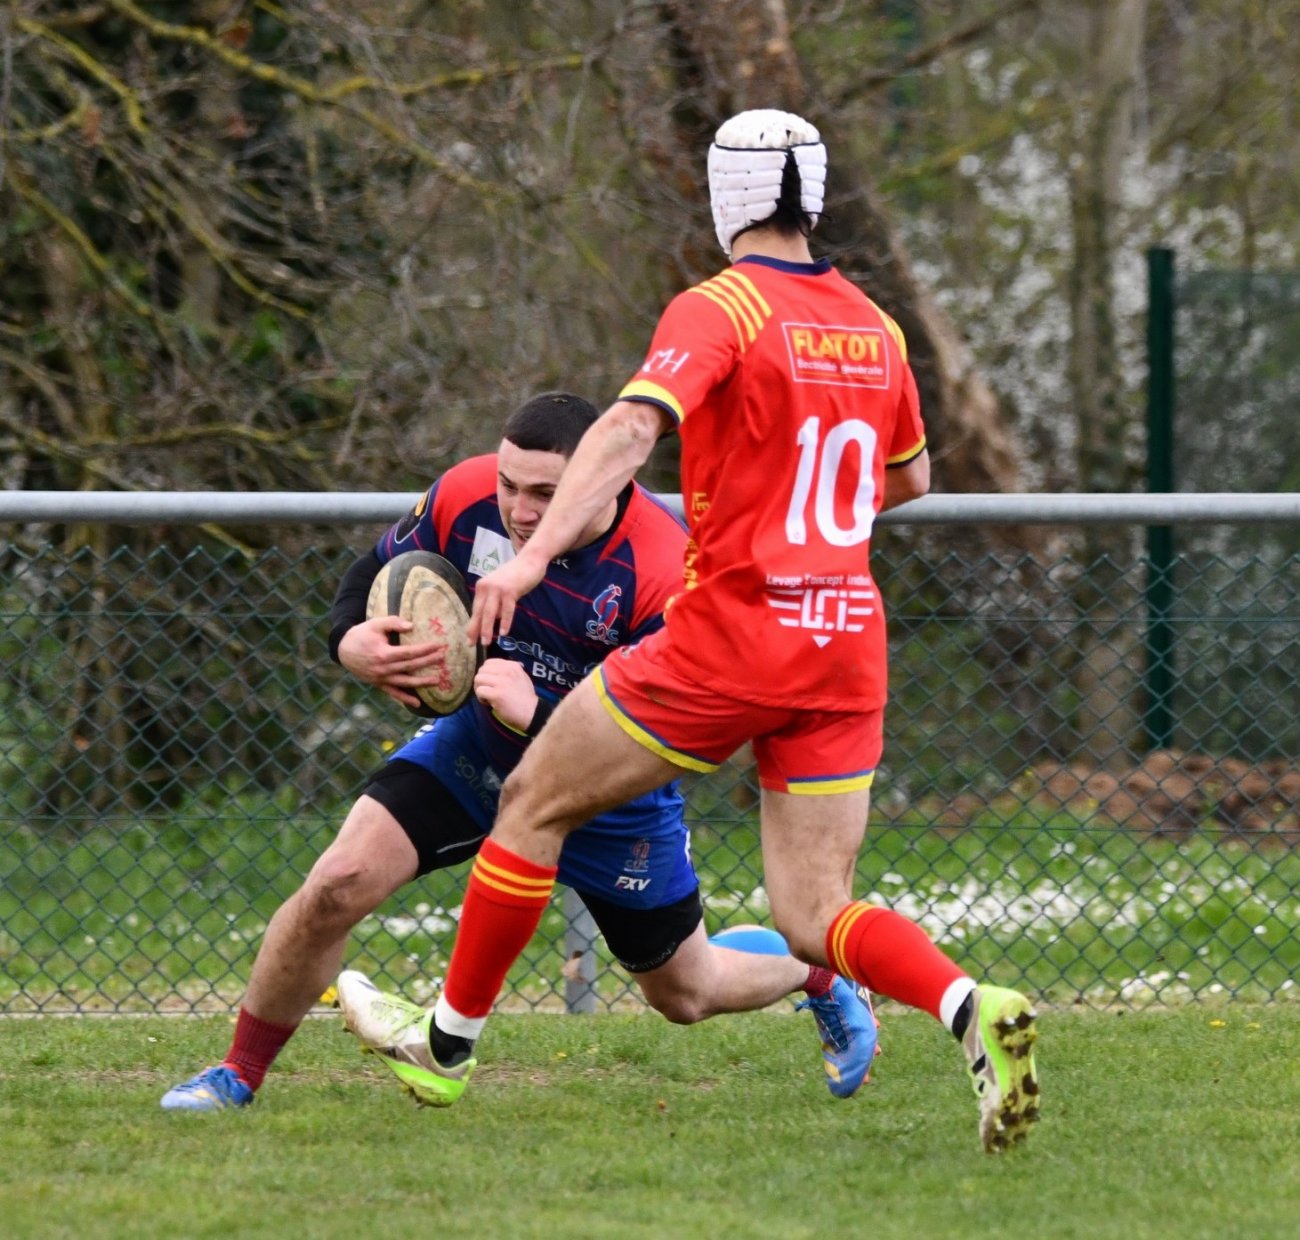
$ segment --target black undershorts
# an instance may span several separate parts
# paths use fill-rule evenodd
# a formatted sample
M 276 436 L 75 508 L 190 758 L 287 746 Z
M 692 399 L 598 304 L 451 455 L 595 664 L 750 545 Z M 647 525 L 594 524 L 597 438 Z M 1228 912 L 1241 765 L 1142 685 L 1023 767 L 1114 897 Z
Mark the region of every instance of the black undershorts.
M 363 793 L 387 808 L 406 834 L 417 852 L 419 877 L 474 858 L 486 834 L 439 779 L 422 766 L 398 759 L 389 762 L 373 774 Z M 587 892 L 578 891 L 612 954 L 631 974 L 647 972 L 666 964 L 703 919 L 698 888 L 679 900 L 652 910 L 621 906 Z

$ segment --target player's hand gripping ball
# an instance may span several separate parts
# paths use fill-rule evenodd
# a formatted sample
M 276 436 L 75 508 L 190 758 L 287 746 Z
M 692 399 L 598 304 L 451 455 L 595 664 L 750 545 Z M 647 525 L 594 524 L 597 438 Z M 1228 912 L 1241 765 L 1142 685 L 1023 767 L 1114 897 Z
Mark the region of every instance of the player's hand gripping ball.
M 412 689 L 426 707 L 419 714 L 442 716 L 451 714 L 469 698 L 483 653 L 480 647 L 465 637 L 471 609 L 471 598 L 462 575 L 453 564 L 435 553 L 417 550 L 399 554 L 383 566 L 372 584 L 367 603 L 367 618 L 395 615 L 411 623 L 411 630 L 389 637 L 394 644 L 413 645 L 436 641 L 446 641 L 445 661 L 421 670 L 438 676 L 438 682 Z

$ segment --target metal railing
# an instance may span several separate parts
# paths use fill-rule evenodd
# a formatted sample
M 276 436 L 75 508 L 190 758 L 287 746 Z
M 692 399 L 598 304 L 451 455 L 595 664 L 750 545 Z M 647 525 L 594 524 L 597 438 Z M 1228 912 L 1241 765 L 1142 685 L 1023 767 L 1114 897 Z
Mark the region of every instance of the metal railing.
M 419 499 L 419 493 L 377 492 L 328 493 L 310 492 L 241 493 L 160 491 L 154 492 L 0 491 L 0 523 L 79 522 L 124 524 L 169 523 L 345 524 L 395 521 Z M 929 495 L 877 517 L 879 525 L 982 524 L 1292 524 L 1300 522 L 1300 494 L 1204 493 L 1161 494 L 1065 494 Z M 681 495 L 661 495 L 662 499 L 682 513 Z
M 872 564 L 890 613 L 892 701 L 858 888 L 916 918 L 971 970 L 1055 1001 L 1102 1005 L 1230 994 L 1284 997 L 1300 962 L 1300 589 L 1300 495 L 1035 496 L 931 496 L 883 516 Z M 401 493 L 276 495 L 0 493 L 0 522 L 9 522 L 0 608 L 0 1011 L 219 1010 L 237 1002 L 266 922 L 330 839 L 367 775 L 409 732 L 409 718 L 328 663 L 324 616 L 350 550 L 312 546 L 310 525 L 386 524 L 415 498 Z M 754 780 L 743 751 L 714 775 L 685 781 L 709 928 L 765 919 Z M 419 996 L 436 988 L 451 945 L 463 869 L 412 885 L 357 928 L 350 959 Z M 635 989 L 559 898 L 510 982 L 509 1004 L 607 1008 L 637 1001 Z M 1155 594 L 1141 525 L 1189 526 Z M 188 528 L 199 524 L 241 529 L 274 525 L 279 547 L 262 549 Z M 1233 531 L 1268 534 L 1243 548 Z M 1163 731 L 1152 736 L 1153 695 Z

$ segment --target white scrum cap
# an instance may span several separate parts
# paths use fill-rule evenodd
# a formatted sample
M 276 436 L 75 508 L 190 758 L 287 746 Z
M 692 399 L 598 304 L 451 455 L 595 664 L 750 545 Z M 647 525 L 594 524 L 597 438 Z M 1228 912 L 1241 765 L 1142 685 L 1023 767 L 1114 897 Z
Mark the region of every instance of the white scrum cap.
M 717 236 L 722 249 L 730 256 L 733 241 L 742 230 L 771 216 L 779 201 L 787 154 L 792 153 L 799 173 L 801 206 L 815 225 L 823 207 L 827 162 L 826 151 L 816 127 L 795 114 L 773 109 L 743 111 L 729 119 L 718 129 L 708 153 L 708 175 L 712 210 Z

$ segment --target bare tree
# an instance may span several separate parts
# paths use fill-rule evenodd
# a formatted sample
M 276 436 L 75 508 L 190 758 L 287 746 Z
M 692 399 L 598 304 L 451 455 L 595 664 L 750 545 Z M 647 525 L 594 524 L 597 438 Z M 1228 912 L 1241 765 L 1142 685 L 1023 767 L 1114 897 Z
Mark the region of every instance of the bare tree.
M 1141 309 L 1118 276 L 1152 238 L 1172 238 L 1213 262 L 1296 262 L 1295 0 L 1207 0 L 1199 5 L 1001 0 L 826 5 L 796 0 L 432 4 L 323 0 L 308 6 L 205 0 L 184 7 L 128 0 L 16 0 L 0 8 L 0 251 L 0 475 L 6 487 L 314 489 L 421 486 L 458 455 L 493 447 L 501 412 L 535 389 L 563 386 L 605 402 L 640 361 L 654 319 L 668 297 L 717 269 L 702 164 L 714 126 L 738 107 L 784 105 L 815 119 L 832 149 L 831 195 L 819 240 L 904 327 L 921 388 L 939 486 L 952 491 L 1131 486 L 1140 463 Z M 123 690 L 120 633 L 53 626 L 71 660 L 67 768 L 95 787 L 123 752 L 121 722 L 161 710 L 143 667 Z M 238 555 L 273 541 L 265 529 L 98 531 L 76 524 L 13 532 L 10 557 L 56 539 L 80 567 L 59 580 L 67 605 L 101 572 L 112 597 L 139 598 L 142 582 L 113 566 L 118 551 L 217 539 Z M 1016 562 L 1000 611 L 1046 607 L 1045 546 L 1034 533 L 996 531 L 968 543 Z M 1032 626 L 991 624 L 987 666 L 1017 671 L 1038 661 Z M 671 439 L 649 481 L 675 489 Z M 976 597 L 979 574 L 943 582 L 960 603 Z M 233 635 L 212 630 L 192 639 L 207 651 Z
M 794 45 L 789 12 L 784 0 L 750 0 L 716 7 L 664 0 L 669 39 L 679 51 L 675 63 L 681 97 L 691 99 L 696 106 L 678 109 L 680 138 L 692 151 L 699 151 L 708 129 L 733 112 L 747 107 L 780 106 L 812 116 L 837 159 L 833 160 L 827 217 L 817 234 L 850 276 L 859 280 L 903 328 L 919 387 L 939 487 L 956 491 L 1000 491 L 1017 489 L 1019 474 L 1017 452 L 994 395 L 956 326 L 915 275 L 905 244 L 861 167 L 852 160 L 855 144 L 834 113 L 822 114 L 823 101 L 809 84 Z
M 1072 17 L 1080 28 L 1080 46 L 1085 49 L 1080 78 L 1072 91 L 1077 135 L 1068 165 L 1074 247 L 1070 286 L 1071 336 L 1069 375 L 1078 428 L 1078 480 L 1082 490 L 1123 491 L 1131 481 L 1124 443 L 1133 421 L 1125 398 L 1115 305 L 1115 252 L 1123 206 L 1121 192 L 1126 162 L 1133 154 L 1135 103 L 1139 93 L 1146 0 L 1118 0 L 1082 5 Z

